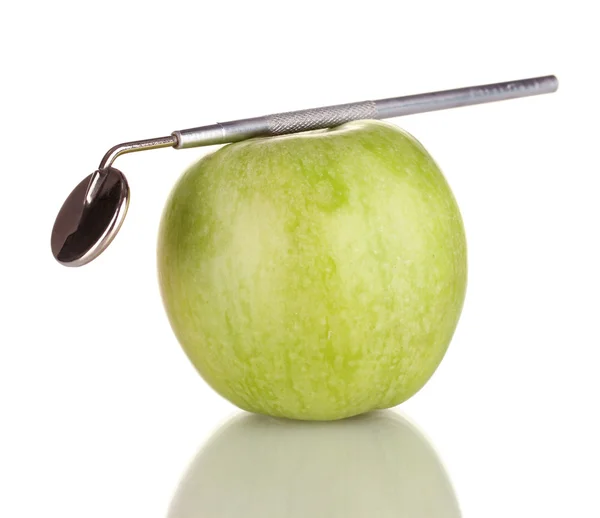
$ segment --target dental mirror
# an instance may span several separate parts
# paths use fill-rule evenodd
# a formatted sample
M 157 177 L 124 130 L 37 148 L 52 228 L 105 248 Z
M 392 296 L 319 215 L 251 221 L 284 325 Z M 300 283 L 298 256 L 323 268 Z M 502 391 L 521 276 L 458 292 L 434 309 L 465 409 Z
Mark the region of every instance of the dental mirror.
M 122 225 L 129 204 L 129 186 L 123 173 L 111 166 L 120 154 L 166 147 L 180 149 L 236 142 L 256 137 L 274 136 L 337 126 L 353 120 L 382 119 L 556 92 L 559 83 L 555 75 L 484 85 L 371 101 L 365 101 L 276 114 L 221 123 L 173 132 L 170 136 L 129 142 L 115 146 L 106 153 L 97 170 L 78 184 L 65 201 L 56 218 L 51 236 L 51 249 L 56 260 L 66 266 L 81 266 L 97 258 L 110 244 Z

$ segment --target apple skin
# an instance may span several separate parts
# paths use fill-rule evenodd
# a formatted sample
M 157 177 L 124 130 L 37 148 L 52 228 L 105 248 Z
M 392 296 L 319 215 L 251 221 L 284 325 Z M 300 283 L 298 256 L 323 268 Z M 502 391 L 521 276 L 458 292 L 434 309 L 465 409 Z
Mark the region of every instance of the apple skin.
M 199 160 L 182 175 L 170 195 L 163 213 L 158 236 L 158 277 L 165 310 L 176 337 L 193 365 L 211 387 L 238 407 L 256 413 L 305 420 L 335 420 L 397 405 L 411 397 L 426 383 L 441 362 L 457 326 L 466 293 L 467 258 L 464 228 L 458 205 L 439 167 L 420 143 L 398 127 L 378 121 L 355 121 L 333 128 L 277 137 L 253 139 L 225 146 Z

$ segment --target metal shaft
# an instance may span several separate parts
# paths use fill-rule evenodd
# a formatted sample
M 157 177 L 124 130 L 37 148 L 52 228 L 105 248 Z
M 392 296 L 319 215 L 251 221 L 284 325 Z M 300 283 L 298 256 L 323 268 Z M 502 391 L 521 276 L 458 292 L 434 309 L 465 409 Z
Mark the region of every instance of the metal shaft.
M 171 146 L 180 149 L 235 142 L 256 137 L 273 136 L 336 126 L 353 120 L 372 119 L 383 119 L 407 115 L 512 99 L 555 92 L 559 86 L 556 76 L 544 76 L 535 78 L 476 86 L 372 101 L 365 101 L 269 115 L 220 123 L 173 132 L 171 136 L 126 143 L 113 147 L 105 156 L 100 165 L 100 169 L 110 166 L 120 154 L 148 149 Z
M 132 152 L 168 147 L 174 147 L 177 143 L 177 138 L 173 136 L 166 137 L 163 137 L 129 142 L 113 146 L 104 156 L 99 166 L 99 170 L 103 170 L 111 166 L 118 156 Z

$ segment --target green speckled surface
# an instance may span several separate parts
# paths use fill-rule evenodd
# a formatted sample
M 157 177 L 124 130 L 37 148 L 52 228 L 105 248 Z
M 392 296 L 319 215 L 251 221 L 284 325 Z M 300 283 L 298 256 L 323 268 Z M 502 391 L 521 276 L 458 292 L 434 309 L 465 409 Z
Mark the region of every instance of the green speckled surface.
M 436 163 L 415 139 L 392 124 L 359 120 L 335 129 L 247 141 L 226 146 L 196 162 L 179 180 L 166 205 L 159 232 L 158 253 L 159 282 L 166 312 L 178 341 L 201 375 L 218 393 L 245 410 L 277 416 L 315 420 L 337 419 L 399 404 L 419 390 L 439 365 L 453 334 L 463 306 L 467 273 L 466 247 L 463 223 L 454 198 Z

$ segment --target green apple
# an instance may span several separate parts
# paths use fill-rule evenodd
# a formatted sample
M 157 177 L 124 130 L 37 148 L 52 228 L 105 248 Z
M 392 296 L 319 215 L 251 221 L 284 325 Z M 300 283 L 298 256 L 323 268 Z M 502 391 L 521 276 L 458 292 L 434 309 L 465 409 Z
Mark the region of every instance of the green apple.
M 436 452 L 420 431 L 402 417 L 390 411 L 383 411 L 332 423 L 312 423 L 284 420 L 247 414 L 228 423 L 211 438 L 190 464 L 175 493 L 168 514 L 168 518 L 398 518 L 459 518 L 461 514 L 457 499 L 448 476 Z
M 277 137 L 253 139 L 225 146 L 201 159 L 182 175 L 169 197 L 161 221 L 158 243 L 158 273 L 162 298 L 173 331 L 189 359 L 209 385 L 240 408 L 258 413 L 305 420 L 334 420 L 397 405 L 419 391 L 440 364 L 457 326 L 465 295 L 467 273 L 466 246 L 463 223 L 455 198 L 435 161 L 415 138 L 391 124 L 375 121 L 355 121 L 333 128 Z

